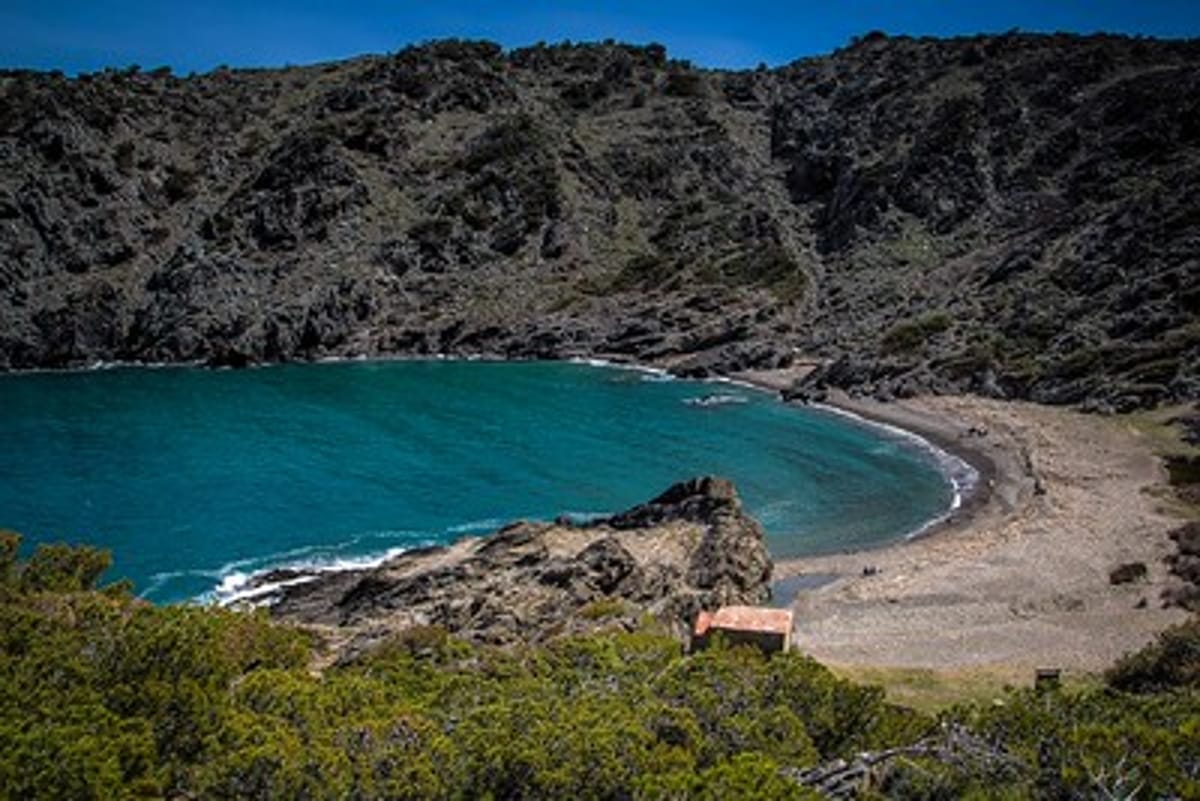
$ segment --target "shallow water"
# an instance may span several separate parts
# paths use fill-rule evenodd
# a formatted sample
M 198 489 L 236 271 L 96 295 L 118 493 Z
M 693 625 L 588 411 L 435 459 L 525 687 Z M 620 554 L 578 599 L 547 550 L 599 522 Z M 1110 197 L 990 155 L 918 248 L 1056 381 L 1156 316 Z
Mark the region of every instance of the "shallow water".
M 242 371 L 213 371 L 191 368 L 135 368 L 0 376 L 0 527 L 24 532 L 28 544 L 65 539 L 102 545 L 114 551 L 113 577 L 131 577 L 139 593 L 156 601 L 177 601 L 231 590 L 250 572 L 280 565 L 341 565 L 376 559 L 399 549 L 487 532 L 512 519 L 609 513 L 646 500 L 676 481 L 709 472 L 734 479 L 749 509 L 766 527 L 773 556 L 786 557 L 865 546 L 909 534 L 950 507 L 956 490 L 928 453 L 905 439 L 827 413 L 784 405 L 766 393 L 726 384 L 674 381 L 637 371 L 564 363 L 398 362 L 290 365 Z

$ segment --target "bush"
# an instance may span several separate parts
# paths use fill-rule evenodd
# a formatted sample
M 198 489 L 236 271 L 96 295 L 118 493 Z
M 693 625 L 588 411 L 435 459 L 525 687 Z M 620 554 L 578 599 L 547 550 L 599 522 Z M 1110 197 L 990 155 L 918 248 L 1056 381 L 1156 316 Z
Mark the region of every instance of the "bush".
M 169 202 L 172 204 L 190 199 L 195 196 L 198 179 L 197 173 L 191 170 L 172 165 L 168 169 L 168 175 L 163 184 L 163 189 Z
M 671 70 L 666 77 L 663 90 L 665 95 L 673 97 L 688 98 L 703 97 L 706 93 L 705 83 L 702 76 L 695 71 Z
M 940 771 L 940 797 L 959 797 L 988 788 L 994 793 L 1001 789 L 1010 797 L 1071 798 L 1197 797 L 1200 792 L 1200 754 L 1194 746 L 1200 730 L 1200 700 L 1195 693 L 1136 696 L 1104 689 L 1079 693 L 1022 691 L 1011 694 L 1005 705 L 961 710 L 952 717 L 972 730 L 982 753 Z M 898 797 L 928 797 L 924 793 Z
M 14 575 L 17 562 L 17 556 L 21 539 L 20 535 L 6 530 L 0 530 L 0 586 L 8 586 L 15 580 Z
M 884 334 L 881 343 L 882 350 L 887 353 L 908 353 L 923 347 L 930 338 L 949 329 L 953 323 L 951 317 L 942 311 L 923 316 L 919 319 L 895 325 Z
M 697 655 L 683 655 L 678 642 L 652 630 L 604 633 L 505 650 L 471 646 L 432 626 L 411 630 L 348 662 L 309 672 L 314 645 L 305 634 L 256 614 L 192 606 L 160 607 L 87 590 L 107 561 L 96 549 L 46 548 L 22 563 L 15 534 L 0 534 L 0 564 L 8 573 L 0 607 L 0 798 L 137 798 L 141 797 L 369 799 L 475 798 L 813 798 L 782 771 L 915 742 L 933 731 L 967 731 L 975 744 L 965 759 L 947 761 L 899 760 L 884 781 L 889 798 L 1086 797 L 1141 785 L 1148 797 L 1197 797 L 1200 756 L 1194 746 L 1200 727 L 1200 622 L 1169 631 L 1156 645 L 1122 662 L 1109 676 L 1111 687 L 1082 694 L 1017 692 L 1002 706 L 955 709 L 936 730 L 925 716 L 885 704 L 880 689 L 854 685 L 795 652 L 767 657 L 754 649 L 715 646 Z
M 16 559 L 17 536 L 0 536 L 0 552 L 15 580 L 0 606 L 0 796 L 30 798 L 120 798 L 138 795 L 228 798 L 677 797 L 676 789 L 692 797 L 808 797 L 779 771 L 779 766 L 805 766 L 895 734 L 878 691 L 843 682 L 812 661 L 791 653 L 767 658 L 755 650 L 715 648 L 695 656 L 684 656 L 677 641 L 649 629 L 567 638 L 543 646 L 502 650 L 470 646 L 435 628 L 418 628 L 396 636 L 358 658 L 314 676 L 307 669 L 313 646 L 303 634 L 256 614 L 190 606 L 154 607 L 128 598 L 85 591 L 108 563 L 105 555 L 91 548 L 43 547 L 25 564 Z
M 1130 563 L 1124 563 L 1115 568 L 1110 572 L 1109 579 L 1111 584 L 1116 585 L 1126 584 L 1144 580 L 1148 574 L 1147 566 L 1142 562 L 1134 562 Z
M 734 286 L 757 286 L 769 289 L 783 302 L 793 302 L 802 298 L 807 288 L 807 276 L 785 248 L 779 245 L 772 245 L 756 250 L 745 251 L 729 259 L 720 266 L 719 272 L 724 281 Z
M 25 592 L 72 592 L 94 589 L 98 580 L 111 565 L 111 556 L 108 552 L 85 546 L 71 546 L 63 544 L 44 544 L 37 547 L 32 557 L 20 571 L 20 585 Z
M 1139 651 L 1124 657 L 1106 673 L 1106 680 L 1110 686 L 1123 691 L 1137 693 L 1152 693 L 1181 688 L 1200 689 L 1200 618 L 1171 628 L 1162 633 L 1155 643 Z

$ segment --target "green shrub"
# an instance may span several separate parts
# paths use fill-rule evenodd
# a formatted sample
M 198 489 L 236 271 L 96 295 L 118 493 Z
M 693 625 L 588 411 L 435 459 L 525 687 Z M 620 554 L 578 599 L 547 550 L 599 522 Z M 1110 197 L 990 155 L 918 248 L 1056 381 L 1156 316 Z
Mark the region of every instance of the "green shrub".
M 706 87 L 703 77 L 697 72 L 681 69 L 672 69 L 667 75 L 664 84 L 663 91 L 667 96 L 685 98 L 702 97 L 706 95 Z
M 9 586 L 15 579 L 15 571 L 21 538 L 17 533 L 5 530 L 0 530 L 0 587 Z
M 0 560 L 10 578 L 0 598 L 0 798 L 138 798 L 142 797 L 366 799 L 483 798 L 813 798 L 781 771 L 913 742 L 958 727 L 976 744 L 959 760 L 904 759 L 890 764 L 880 789 L 892 798 L 1085 797 L 1142 786 L 1147 797 L 1200 795 L 1200 697 L 1196 689 L 1200 623 L 1180 627 L 1109 673 L 1110 687 L 1082 693 L 1016 691 L 1003 706 L 968 707 L 948 712 L 940 728 L 925 716 L 886 704 L 878 688 L 854 685 L 797 653 L 772 655 L 716 643 L 702 654 L 684 655 L 678 642 L 653 630 L 603 633 L 508 649 L 471 646 L 432 626 L 410 630 L 347 662 L 310 672 L 314 644 L 307 635 L 257 614 L 192 606 L 155 607 L 122 595 L 87 591 L 106 562 L 95 549 L 50 548 L 22 562 L 14 535 L 1 535 Z
M 807 288 L 807 276 L 783 246 L 774 245 L 763 248 L 742 252 L 720 264 L 718 273 L 725 283 L 737 286 L 759 286 L 770 290 L 783 302 L 793 302 L 802 298 Z
M 604 598 L 586 604 L 578 610 L 578 614 L 587 620 L 600 620 L 619 617 L 627 613 L 629 607 L 621 598 Z
M 23 590 L 27 592 L 73 592 L 93 589 L 101 576 L 111 565 L 111 556 L 108 552 L 86 546 L 71 546 L 63 544 L 44 544 L 37 547 L 33 555 L 20 572 L 20 582 Z
M 1110 686 L 1123 691 L 1137 693 L 1153 693 L 1171 689 L 1184 688 L 1200 690 L 1200 619 L 1194 619 L 1186 623 L 1168 629 L 1160 635 L 1155 643 L 1137 652 L 1125 656 L 1106 673 L 1106 679 Z
M 625 291 L 635 289 L 651 289 L 661 285 L 677 274 L 679 268 L 676 262 L 656 254 L 639 254 L 631 257 L 612 279 L 610 288 L 615 291 Z
M 882 350 L 887 353 L 908 353 L 923 347 L 930 338 L 949 329 L 953 322 L 951 317 L 943 312 L 935 312 L 914 320 L 898 324 L 889 329 L 883 336 L 881 343 Z

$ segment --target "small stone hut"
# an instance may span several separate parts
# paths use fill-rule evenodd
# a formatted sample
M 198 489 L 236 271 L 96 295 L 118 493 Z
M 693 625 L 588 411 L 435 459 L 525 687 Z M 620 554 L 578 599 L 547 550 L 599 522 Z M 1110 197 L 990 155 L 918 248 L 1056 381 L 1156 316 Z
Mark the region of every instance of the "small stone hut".
M 713 633 L 720 632 L 726 642 L 732 644 L 748 644 L 758 647 L 765 653 L 785 651 L 791 647 L 791 637 L 793 625 L 793 612 L 789 609 L 783 609 L 749 606 L 724 606 L 713 612 L 701 611 L 696 619 L 692 640 L 692 650 L 698 650 L 705 647 Z

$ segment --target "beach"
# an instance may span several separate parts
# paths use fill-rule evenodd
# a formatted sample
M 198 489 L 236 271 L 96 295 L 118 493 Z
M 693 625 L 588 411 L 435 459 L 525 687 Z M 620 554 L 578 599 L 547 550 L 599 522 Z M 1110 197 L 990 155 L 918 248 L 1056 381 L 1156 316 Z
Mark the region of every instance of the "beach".
M 794 602 L 797 647 L 824 663 L 849 668 L 996 669 L 1010 674 L 1045 666 L 1080 672 L 1101 671 L 1124 654 L 1147 644 L 1163 629 L 1188 618 L 1182 610 L 1161 608 L 1160 593 L 1169 580 L 1163 558 L 1173 549 L 1166 533 L 1180 521 L 1164 508 L 1167 475 L 1148 442 L 1121 418 L 1087 415 L 1061 408 L 971 397 L 921 397 L 886 403 L 836 396 L 829 399 L 835 408 L 910 431 L 969 462 L 980 474 L 978 489 L 944 522 L 918 537 L 868 551 L 777 561 L 776 579 L 815 574 L 836 574 L 837 581 L 799 592 Z M 1110 572 L 1120 564 L 1143 562 L 1149 571 L 1145 579 L 1117 586 L 1109 582 Z M 770 387 L 771 377 L 760 374 L 744 377 Z

